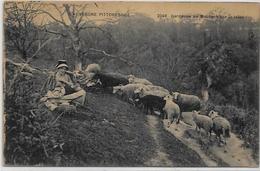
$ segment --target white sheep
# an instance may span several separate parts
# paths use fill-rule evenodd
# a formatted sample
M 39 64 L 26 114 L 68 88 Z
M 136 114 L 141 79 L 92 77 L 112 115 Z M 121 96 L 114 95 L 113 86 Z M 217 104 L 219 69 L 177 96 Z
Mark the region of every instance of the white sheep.
M 179 106 L 175 103 L 173 102 L 172 97 L 171 95 L 168 95 L 164 97 L 165 102 L 166 101 L 165 105 L 163 109 L 166 114 L 168 117 L 168 125 L 166 126 L 170 127 L 171 124 L 174 120 L 175 119 L 177 118 L 177 124 L 181 116 L 179 115 L 181 115 Z
M 152 83 L 146 79 L 140 78 L 138 78 L 133 75 L 128 75 L 128 80 L 130 84 L 141 84 L 148 85 L 152 85 Z
M 160 86 L 151 85 L 147 85 L 147 88 L 148 86 L 149 90 L 154 91 L 161 91 L 167 94 L 168 95 L 171 93 L 166 89 Z
M 213 111 L 210 111 L 208 115 L 212 119 L 213 123 L 213 130 L 217 137 L 218 139 L 219 137 L 219 144 L 221 141 L 221 135 L 223 136 L 224 144 L 226 144 L 226 138 L 229 137 L 230 137 L 231 126 L 228 120 L 218 114 L 218 112 L 211 110 Z
M 97 83 L 93 80 L 93 76 L 94 77 L 96 73 L 83 71 L 78 70 L 74 70 L 76 71 L 73 71 L 74 77 L 77 81 L 79 83 L 82 85 L 87 85 L 87 87 L 91 86 L 96 84 Z
M 201 101 L 200 98 L 194 95 L 192 95 L 182 94 L 178 92 L 172 92 L 172 94 L 174 102 L 178 104 L 179 105 L 182 112 L 187 112 L 195 110 L 200 110 L 202 103 L 201 105 Z
M 99 64 L 92 63 L 94 64 L 89 64 L 85 70 L 86 73 L 99 73 L 101 70 L 101 68 Z
M 208 135 L 209 133 L 209 136 L 211 136 L 211 132 L 213 127 L 213 122 L 211 118 L 205 115 L 201 115 L 199 111 L 196 111 L 194 110 L 192 115 L 194 123 L 196 124 L 196 130 L 198 131 L 199 129 L 199 132 L 202 127 Z
M 151 90 L 151 87 L 150 86 L 146 86 L 141 88 L 136 89 L 134 93 L 140 97 L 143 97 L 147 95 L 152 95 L 160 97 L 164 97 L 171 94 L 167 93 L 169 92 L 163 91 L 159 89 L 156 90 L 156 89 Z M 159 87 L 158 85 L 157 87 Z
M 113 89 L 113 94 L 117 94 L 123 97 L 123 98 L 127 98 L 124 100 L 130 100 L 130 102 L 133 101 L 134 97 L 135 93 L 134 95 L 135 90 L 141 88 L 145 87 L 145 85 L 141 84 L 126 84 L 128 85 L 120 86 L 114 86 Z
M 190 126 L 195 126 L 195 122 L 193 120 L 193 112 L 181 112 L 181 120 L 186 124 Z

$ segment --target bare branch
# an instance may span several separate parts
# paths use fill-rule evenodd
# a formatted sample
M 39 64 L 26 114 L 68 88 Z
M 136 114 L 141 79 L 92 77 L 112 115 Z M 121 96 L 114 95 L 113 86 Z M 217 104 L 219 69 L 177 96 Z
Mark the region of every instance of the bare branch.
M 21 73 L 23 70 L 24 72 L 35 73 L 39 71 L 39 69 L 34 68 L 30 66 L 28 65 L 30 64 L 24 63 L 17 63 L 13 61 L 12 60 L 7 58 L 6 60 L 6 64 L 7 63 L 11 64 L 21 69 Z
M 101 53 L 106 56 L 111 58 L 118 59 L 123 62 L 131 66 L 135 64 L 134 63 L 124 58 L 117 56 L 109 54 L 103 50 L 101 50 L 93 48 L 90 48 L 85 52 L 82 54 L 86 54 L 89 52 L 87 51 L 92 51 Z
M 56 18 L 50 13 L 46 11 L 42 10 L 41 11 L 46 14 L 50 17 L 55 21 L 61 24 L 66 27 L 69 27 L 66 23 L 60 20 L 59 20 Z
M 80 30 L 83 29 L 91 29 L 92 28 L 97 29 L 101 31 L 102 31 L 102 32 L 107 34 L 110 40 L 112 37 L 113 37 L 111 33 L 105 30 L 100 27 L 96 26 L 88 26 L 80 28 Z
M 56 4 L 50 4 L 55 7 L 55 9 L 59 12 L 60 16 L 61 19 L 64 24 L 65 22 L 63 15 L 65 14 L 65 9 L 62 13 L 59 8 Z
M 29 58 L 28 59 L 26 62 L 27 63 L 21 63 L 23 64 L 16 63 L 12 61 L 9 59 L 6 60 L 6 62 L 8 62 L 14 65 L 19 67 L 21 69 L 17 70 L 16 71 L 14 77 L 11 81 L 9 88 L 6 93 L 9 94 L 11 89 L 13 86 L 15 82 L 15 81 L 19 75 L 20 74 L 24 74 L 23 71 L 26 70 L 24 71 L 29 71 L 31 73 L 35 73 L 35 71 L 39 71 L 39 68 L 38 70 L 33 68 L 28 65 L 28 63 L 30 63 L 40 50 L 48 43 L 53 40 L 54 40 L 54 37 L 51 38 L 47 40 L 41 45 L 39 46 L 37 51 Z M 60 38 L 60 37 L 61 36 L 57 37 Z
M 76 24 L 78 27 L 79 25 L 80 24 L 82 20 L 84 15 L 81 15 L 77 23 Z M 82 11 L 86 11 L 85 10 L 88 4 L 85 4 L 82 8 L 81 12 Z
M 49 30 L 46 28 L 44 28 L 44 31 L 52 34 L 59 35 L 63 37 L 67 37 L 68 36 L 62 33 L 51 30 Z
M 45 41 L 43 44 L 39 46 L 37 50 L 30 58 L 33 59 L 42 48 L 51 41 L 56 39 L 60 39 L 60 36 L 56 38 L 52 37 Z

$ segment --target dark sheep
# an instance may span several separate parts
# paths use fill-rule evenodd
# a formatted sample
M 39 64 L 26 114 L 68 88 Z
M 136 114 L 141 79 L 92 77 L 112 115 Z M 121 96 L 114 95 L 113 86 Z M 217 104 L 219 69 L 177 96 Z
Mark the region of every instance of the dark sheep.
M 154 109 L 158 109 L 160 111 L 161 115 L 161 116 L 165 116 L 164 115 L 163 109 L 166 103 L 166 100 L 165 100 L 161 97 L 156 96 L 152 95 L 145 95 L 147 96 L 140 97 L 135 100 L 137 102 L 137 106 L 139 104 L 143 104 L 146 111 L 146 114 L 148 114 L 148 110 L 150 110 L 152 114 L 154 111 Z
M 121 75 L 123 74 L 113 73 L 97 73 L 94 77 L 94 79 L 99 79 L 101 83 L 103 88 L 105 88 L 121 85 L 125 85 L 129 83 L 127 76 Z

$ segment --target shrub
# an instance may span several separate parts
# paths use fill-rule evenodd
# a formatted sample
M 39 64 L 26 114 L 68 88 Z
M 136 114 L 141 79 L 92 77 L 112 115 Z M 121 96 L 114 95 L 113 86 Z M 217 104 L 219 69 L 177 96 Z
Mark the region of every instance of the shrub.
M 18 76 L 14 78 L 13 72 L 8 72 L 7 78 L 6 87 L 12 87 L 9 89 L 7 89 L 5 96 L 5 143 L 4 148 L 5 164 L 18 165 L 31 165 L 38 164 L 44 162 L 50 162 L 49 156 L 55 156 L 51 153 L 57 153 L 57 149 L 53 148 L 58 143 L 56 139 L 52 138 L 53 135 L 46 131 L 51 128 L 55 130 L 56 125 L 51 121 L 55 119 L 52 113 L 47 110 L 44 106 L 40 105 L 38 101 L 40 96 L 39 92 L 37 91 L 42 84 L 40 84 L 38 78 L 38 83 L 34 78 L 28 77 L 27 78 L 22 75 L 18 75 Z

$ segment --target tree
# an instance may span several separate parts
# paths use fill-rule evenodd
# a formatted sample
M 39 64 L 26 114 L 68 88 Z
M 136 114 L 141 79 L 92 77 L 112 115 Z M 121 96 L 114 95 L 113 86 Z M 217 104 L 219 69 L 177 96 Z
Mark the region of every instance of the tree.
M 5 21 L 6 38 L 10 41 L 9 46 L 9 48 L 16 50 L 20 53 L 22 58 L 25 60 L 33 53 L 33 49 L 35 44 L 38 40 L 38 35 L 39 31 L 35 25 L 34 25 L 33 21 L 35 18 L 39 13 L 39 11 L 38 11 L 33 3 L 23 3 L 25 2 L 17 3 L 11 2 L 5 4 L 6 20 Z
M 215 33 L 214 34 L 214 36 L 216 40 L 220 40 L 223 39 L 223 35 L 221 33 L 223 24 L 230 16 L 231 15 L 224 10 L 226 9 L 220 8 L 216 8 L 208 13 L 209 16 L 212 16 L 208 18 L 210 19 L 205 19 L 204 23 L 210 27 L 211 33 L 211 34 Z M 214 18 L 211 18 L 212 17 Z
M 80 36 L 80 32 L 85 29 L 90 28 L 99 28 L 94 25 L 92 21 L 87 21 L 83 19 L 84 17 L 83 13 L 89 4 L 80 5 L 74 4 L 58 4 L 52 3 L 47 5 L 49 9 L 50 6 L 54 8 L 58 15 L 56 15 L 52 13 L 47 10 L 40 10 L 45 14 L 47 14 L 52 21 L 57 23 L 63 27 L 66 33 L 64 34 L 70 38 L 72 46 L 76 59 L 77 64 L 76 68 L 81 69 L 82 67 L 82 59 L 83 55 L 82 44 Z M 47 32 L 55 34 L 60 34 L 62 35 L 64 33 L 58 32 L 59 33 L 46 29 Z
M 35 25 L 35 20 L 41 13 L 40 11 L 41 5 L 31 2 L 7 2 L 5 5 L 5 30 L 6 34 L 7 46 L 9 50 L 17 50 L 20 55 L 24 61 L 30 62 L 38 53 L 44 46 L 55 38 L 54 36 L 50 37 L 40 29 L 44 26 L 42 24 L 38 25 Z
M 14 74 L 10 83 L 8 87 L 7 94 L 9 93 L 11 89 L 17 78 L 21 75 L 28 74 L 27 72 L 24 72 L 28 65 L 47 44 L 52 41 L 61 37 L 59 36 L 47 36 L 46 33 L 42 32 L 41 27 L 44 25 L 35 25 L 35 20 L 40 13 L 41 6 L 39 4 L 32 2 L 7 2 L 5 5 L 5 27 L 6 37 L 7 51 L 11 53 L 14 49 L 20 54 L 18 55 L 24 64 L 19 69 L 15 70 Z M 5 60 L 8 61 L 9 59 Z

